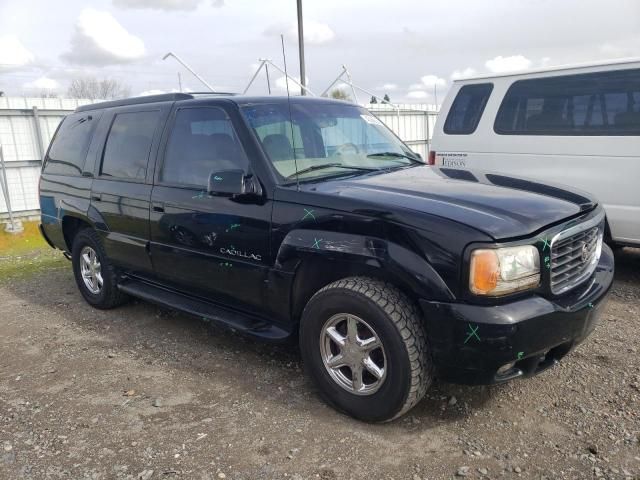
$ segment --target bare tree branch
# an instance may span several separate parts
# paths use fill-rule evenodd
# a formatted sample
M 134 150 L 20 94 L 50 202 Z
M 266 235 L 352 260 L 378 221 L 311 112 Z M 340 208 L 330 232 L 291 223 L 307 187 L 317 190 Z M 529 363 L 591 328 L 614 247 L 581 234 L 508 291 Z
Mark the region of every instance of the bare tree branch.
M 130 96 L 130 87 L 114 79 L 98 79 L 94 77 L 75 78 L 71 83 L 67 91 L 67 96 L 71 98 L 78 98 L 94 100 L 102 99 L 106 100 L 124 98 Z

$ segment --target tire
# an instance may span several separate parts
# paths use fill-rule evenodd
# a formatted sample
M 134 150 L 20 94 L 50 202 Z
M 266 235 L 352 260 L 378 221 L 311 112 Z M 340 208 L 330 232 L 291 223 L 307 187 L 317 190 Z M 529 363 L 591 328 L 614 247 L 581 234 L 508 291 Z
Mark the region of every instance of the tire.
M 72 263 L 75 280 L 80 291 L 85 300 L 92 306 L 99 309 L 109 309 L 114 308 L 124 303 L 128 297 L 117 288 L 117 274 L 114 267 L 109 261 L 98 235 L 92 228 L 86 228 L 79 231 L 74 238 L 72 250 Z M 95 257 L 98 263 L 98 267 L 102 283 L 98 283 L 97 291 L 93 291 L 85 281 L 82 268 L 83 258 L 82 260 L 83 253 L 90 253 L 92 251 L 95 253 Z
M 385 282 L 365 277 L 351 277 L 331 283 L 320 290 L 310 299 L 303 312 L 300 328 L 300 347 L 305 369 L 317 386 L 322 397 L 337 410 L 367 422 L 387 422 L 399 417 L 416 405 L 424 396 L 433 378 L 432 362 L 428 352 L 424 327 L 416 308 L 411 301 L 394 286 Z M 375 345 L 372 338 L 382 345 L 382 349 L 371 351 L 366 360 L 360 360 L 362 344 Z M 346 359 L 364 372 L 361 377 L 348 366 L 333 369 L 325 364 L 339 364 Z M 356 321 L 356 346 L 346 346 L 354 343 L 349 336 L 349 326 Z M 374 361 L 374 369 L 356 366 L 359 361 L 364 365 Z M 346 320 L 341 320 L 341 315 L 347 315 Z M 381 381 L 380 372 L 384 372 Z M 367 376 L 370 384 L 365 381 Z

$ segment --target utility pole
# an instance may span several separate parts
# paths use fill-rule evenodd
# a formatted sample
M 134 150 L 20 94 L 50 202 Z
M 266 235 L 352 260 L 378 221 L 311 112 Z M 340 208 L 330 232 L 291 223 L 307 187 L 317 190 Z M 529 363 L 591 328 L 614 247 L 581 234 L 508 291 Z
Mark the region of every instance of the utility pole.
M 299 56 L 300 72 L 300 81 L 302 86 L 306 88 L 305 62 L 304 53 L 304 40 L 303 25 L 302 4 L 302 0 L 297 0 L 297 11 L 298 33 Z M 305 95 L 306 93 L 304 88 L 301 88 L 301 95 Z
M 183 90 L 182 87 L 182 83 L 181 76 L 180 72 L 177 72 L 178 82 L 179 87 L 179 91 L 181 94 Z

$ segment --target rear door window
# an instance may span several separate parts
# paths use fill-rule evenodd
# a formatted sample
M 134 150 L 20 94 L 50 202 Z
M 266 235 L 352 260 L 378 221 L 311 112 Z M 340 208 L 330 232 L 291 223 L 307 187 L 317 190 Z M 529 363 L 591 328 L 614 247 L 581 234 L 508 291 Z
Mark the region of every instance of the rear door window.
M 498 112 L 494 126 L 495 133 L 511 135 L 564 135 L 591 136 L 604 135 L 640 135 L 640 69 L 609 72 L 604 72 L 523 80 L 515 82 L 508 90 Z
M 45 161 L 44 172 L 49 174 L 72 175 L 80 175 L 83 169 L 88 149 L 92 136 L 101 114 L 101 112 L 93 112 L 89 113 L 80 113 L 68 115 L 63 121 L 58 130 L 54 138 Z
M 114 177 L 124 179 L 141 181 L 145 179 L 149 155 L 153 139 L 160 117 L 160 110 L 132 112 L 118 113 L 113 120 L 104 150 L 101 171 L 102 176 Z
M 235 169 L 248 169 L 248 160 L 232 125 L 231 121 L 224 110 L 218 107 L 180 108 L 176 114 L 174 125 L 169 138 L 163 165 L 159 176 L 160 182 L 202 188 L 206 187 L 211 173 Z
M 461 87 L 447 116 L 444 127 L 444 134 L 456 135 L 469 134 L 473 133 L 476 129 L 494 85 L 490 83 L 467 85 Z

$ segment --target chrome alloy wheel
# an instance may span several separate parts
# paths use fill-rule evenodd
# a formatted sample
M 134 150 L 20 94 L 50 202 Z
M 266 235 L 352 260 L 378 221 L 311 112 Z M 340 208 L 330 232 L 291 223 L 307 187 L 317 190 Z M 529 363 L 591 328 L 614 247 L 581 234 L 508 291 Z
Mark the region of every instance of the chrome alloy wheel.
M 101 272 L 101 264 L 94 249 L 89 246 L 84 246 L 80 254 L 80 269 L 82 278 L 87 289 L 93 294 L 99 294 L 103 285 L 103 278 Z
M 320 349 L 323 362 L 331 378 L 340 386 L 351 393 L 358 395 L 371 395 L 379 389 L 385 380 L 387 367 L 385 352 L 382 343 L 373 328 L 362 319 L 354 315 L 343 313 L 339 313 L 329 318 L 325 323 L 320 334 Z

